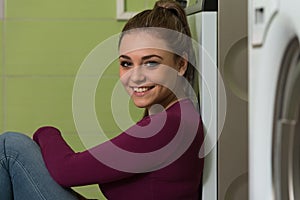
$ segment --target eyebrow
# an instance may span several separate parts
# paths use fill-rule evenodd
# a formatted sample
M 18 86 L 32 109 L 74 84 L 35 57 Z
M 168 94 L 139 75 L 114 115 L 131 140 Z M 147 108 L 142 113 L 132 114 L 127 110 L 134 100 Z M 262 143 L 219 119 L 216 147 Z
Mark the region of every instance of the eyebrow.
M 163 57 L 160 56 L 155 54 L 150 54 L 152 55 L 147 55 L 142 57 L 142 60 L 146 60 L 152 58 L 152 57 L 156 57 L 162 60 L 163 60 Z M 119 58 L 122 58 L 131 60 L 132 59 L 128 56 L 124 55 L 120 55 Z

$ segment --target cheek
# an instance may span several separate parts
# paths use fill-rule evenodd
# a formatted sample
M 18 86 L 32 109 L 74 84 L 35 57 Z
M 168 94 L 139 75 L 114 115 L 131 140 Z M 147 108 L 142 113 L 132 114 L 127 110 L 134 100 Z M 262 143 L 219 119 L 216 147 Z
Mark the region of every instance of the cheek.
M 156 72 L 158 73 L 152 73 L 151 75 L 147 76 L 154 82 L 168 88 L 173 88 L 175 83 L 177 79 L 177 71 L 169 67 L 158 71 Z
M 124 69 L 123 70 L 120 66 L 119 69 L 119 77 L 121 78 L 125 72 Z
M 124 87 L 128 85 L 129 77 L 129 73 L 125 70 L 121 69 L 120 68 L 119 73 L 120 80 Z
M 121 76 L 120 74 L 120 80 L 122 84 L 124 87 L 128 85 L 127 82 L 128 84 L 128 80 L 124 77 L 126 76 Z

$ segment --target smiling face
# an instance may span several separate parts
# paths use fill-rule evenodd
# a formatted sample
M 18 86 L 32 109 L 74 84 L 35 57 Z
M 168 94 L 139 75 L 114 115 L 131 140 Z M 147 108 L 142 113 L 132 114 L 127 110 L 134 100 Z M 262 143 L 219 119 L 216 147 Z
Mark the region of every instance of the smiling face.
M 120 66 L 120 78 L 122 83 L 137 107 L 149 109 L 152 105 L 159 104 L 165 108 L 166 108 L 182 96 L 182 85 L 181 87 L 178 80 L 184 73 L 187 66 L 187 61 L 180 57 L 176 56 L 170 51 L 164 41 L 156 37 L 144 32 L 141 33 L 137 32 L 124 35 L 121 41 L 119 50 L 120 52 L 119 60 Z

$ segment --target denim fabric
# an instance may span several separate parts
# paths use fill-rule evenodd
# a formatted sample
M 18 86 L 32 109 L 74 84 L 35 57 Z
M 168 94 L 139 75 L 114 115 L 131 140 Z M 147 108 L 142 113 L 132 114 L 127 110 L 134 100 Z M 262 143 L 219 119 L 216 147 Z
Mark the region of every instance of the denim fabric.
M 9 200 L 13 199 L 18 200 L 72 200 L 79 199 L 67 189 L 63 188 L 54 181 L 46 168 L 38 145 L 30 138 L 25 135 L 17 133 L 5 133 L 0 136 L 0 200 Z

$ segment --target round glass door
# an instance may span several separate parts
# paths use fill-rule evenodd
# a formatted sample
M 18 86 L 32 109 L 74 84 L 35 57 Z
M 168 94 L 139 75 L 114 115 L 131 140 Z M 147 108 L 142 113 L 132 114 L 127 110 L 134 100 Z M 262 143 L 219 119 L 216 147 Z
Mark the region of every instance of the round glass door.
M 280 76 L 278 81 L 275 108 L 273 135 L 273 145 L 272 149 L 273 153 L 272 163 L 273 169 L 273 181 L 274 195 L 276 200 L 295 200 L 300 199 L 300 47 L 298 38 L 294 38 L 287 47 L 281 67 Z

